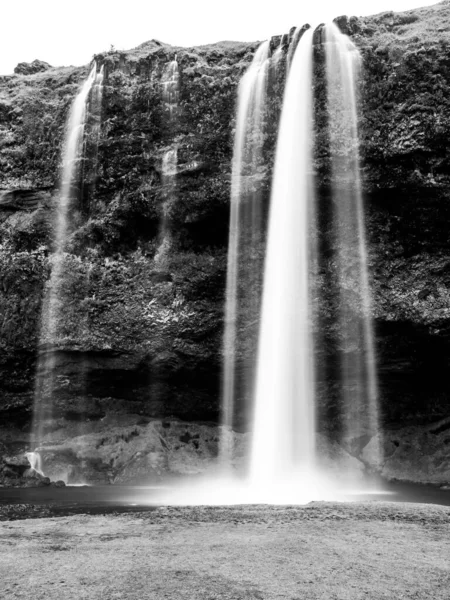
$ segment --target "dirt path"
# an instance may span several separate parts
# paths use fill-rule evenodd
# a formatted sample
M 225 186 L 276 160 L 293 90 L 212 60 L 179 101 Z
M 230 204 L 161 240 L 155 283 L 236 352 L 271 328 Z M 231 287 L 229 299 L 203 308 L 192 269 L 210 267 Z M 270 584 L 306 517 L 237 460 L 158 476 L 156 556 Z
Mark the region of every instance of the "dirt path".
M 291 600 L 410 599 L 450 600 L 450 507 L 381 503 L 353 504 L 314 503 L 305 507 L 161 508 L 145 513 L 111 516 L 78 516 L 25 520 L 0 523 L 0 597 L 36 600 L 122 599 L 139 600 L 149 599 L 214 600 L 287 599 Z

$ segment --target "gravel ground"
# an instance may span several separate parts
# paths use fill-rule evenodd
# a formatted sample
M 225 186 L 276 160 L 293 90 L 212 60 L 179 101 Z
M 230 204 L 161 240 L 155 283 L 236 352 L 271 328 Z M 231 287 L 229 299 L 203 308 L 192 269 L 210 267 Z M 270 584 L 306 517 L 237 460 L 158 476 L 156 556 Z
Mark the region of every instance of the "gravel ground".
M 450 508 L 430 505 L 371 502 L 367 503 L 312 503 L 303 507 L 242 506 L 238 507 L 163 507 L 141 512 L 122 514 L 79 515 L 4 521 L 0 526 L 0 597 L 38 600 L 119 599 L 141 600 L 148 599 L 215 600 L 286 599 L 290 600 L 417 599 L 450 600 Z

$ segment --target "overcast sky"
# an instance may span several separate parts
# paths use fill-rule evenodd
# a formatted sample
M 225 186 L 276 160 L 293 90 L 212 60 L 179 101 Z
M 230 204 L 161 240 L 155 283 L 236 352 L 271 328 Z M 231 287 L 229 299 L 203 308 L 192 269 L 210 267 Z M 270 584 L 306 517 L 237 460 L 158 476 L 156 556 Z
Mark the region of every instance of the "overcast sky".
M 313 26 L 343 14 L 360 16 L 374 14 L 388 10 L 401 11 L 421 6 L 436 4 L 436 0 L 339 0 L 221 0 L 122 0 L 79 0 L 70 2 L 62 0 L 5 0 L 1 10 L 0 59 L 0 74 L 10 74 L 19 62 L 30 62 L 37 58 L 55 65 L 81 65 L 89 62 L 93 54 L 110 49 L 112 45 L 121 50 L 129 49 L 151 39 L 157 39 L 174 45 L 187 46 L 203 44 L 224 40 L 243 41 L 262 40 L 308 22 Z

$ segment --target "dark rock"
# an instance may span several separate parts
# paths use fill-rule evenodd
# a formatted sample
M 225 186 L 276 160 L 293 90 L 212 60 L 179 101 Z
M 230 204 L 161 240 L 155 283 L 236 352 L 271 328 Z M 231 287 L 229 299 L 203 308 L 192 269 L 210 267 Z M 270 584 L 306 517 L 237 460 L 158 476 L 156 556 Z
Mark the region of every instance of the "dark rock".
M 276 36 L 272 36 L 270 39 L 269 48 L 270 46 L 270 54 L 272 55 L 274 52 L 279 46 L 281 42 L 282 38 L 281 34 Z
M 349 20 L 348 16 L 344 15 L 337 17 L 333 20 L 333 21 L 342 33 L 346 35 L 350 35 L 350 31 Z
M 48 70 L 48 69 L 52 68 L 51 65 L 43 61 L 37 59 L 30 63 L 23 62 L 18 64 L 14 69 L 14 73 L 22 75 L 29 75 Z
M 42 477 L 38 472 L 31 468 L 29 468 L 23 472 L 22 477 L 26 479 L 40 480 Z
M 336 17 L 333 21 L 343 34 L 350 36 L 362 32 L 362 26 L 360 21 L 357 17 L 353 16 L 349 18 L 348 16 L 344 15 L 342 16 Z
M 10 457 L 6 456 L 2 458 L 5 465 L 19 471 L 30 468 L 30 464 L 27 457 L 24 455 L 15 456 Z
M 46 487 L 50 486 L 51 483 L 50 478 L 46 477 L 42 477 L 44 478 L 38 480 L 36 486 L 39 487 Z
M 313 36 L 313 45 L 315 46 L 319 46 L 323 43 L 325 42 L 324 37 L 323 28 L 324 30 L 324 25 L 323 23 L 318 25 L 314 31 Z
M 34 210 L 40 206 L 49 199 L 49 194 L 47 190 L 25 189 L 0 190 L 0 210 L 27 211 Z
M 420 300 L 424 300 L 428 298 L 432 293 L 433 295 L 433 291 L 427 288 L 428 289 L 421 290 L 418 294 L 419 301 Z
M 20 477 L 20 474 L 18 470 L 9 466 L 4 466 L 2 470 L 2 478 L 11 478 L 16 479 Z

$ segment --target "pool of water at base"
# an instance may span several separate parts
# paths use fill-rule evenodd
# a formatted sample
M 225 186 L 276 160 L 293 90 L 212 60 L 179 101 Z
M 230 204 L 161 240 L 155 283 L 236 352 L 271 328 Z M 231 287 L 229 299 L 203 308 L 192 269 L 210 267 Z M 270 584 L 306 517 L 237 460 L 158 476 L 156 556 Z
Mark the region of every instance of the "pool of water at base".
M 12 506 L 17 505 L 48 506 L 53 514 L 79 514 L 86 513 L 91 514 L 117 512 L 132 512 L 146 510 L 153 510 L 162 504 L 158 499 L 163 491 L 165 498 L 169 498 L 169 502 L 163 503 L 170 505 L 170 486 L 162 488 L 161 486 L 111 486 L 68 486 L 61 488 L 47 487 L 25 488 L 0 488 L 0 507 L 7 505 Z M 450 506 L 450 490 L 446 490 L 433 486 L 407 483 L 391 482 L 384 482 L 375 490 L 369 493 L 362 492 L 347 497 L 349 501 L 377 501 L 421 503 Z

